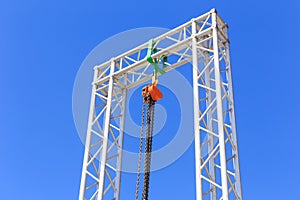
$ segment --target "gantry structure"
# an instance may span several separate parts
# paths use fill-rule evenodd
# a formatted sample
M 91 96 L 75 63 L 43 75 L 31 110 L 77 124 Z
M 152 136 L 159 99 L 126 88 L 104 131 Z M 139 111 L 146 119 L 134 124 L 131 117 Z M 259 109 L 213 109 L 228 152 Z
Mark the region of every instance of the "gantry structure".
M 207 199 L 212 200 L 242 200 L 242 195 L 235 116 L 234 101 L 231 70 L 228 31 L 228 26 L 217 13 L 215 9 L 193 19 L 182 25 L 154 38 L 154 44 L 158 51 L 150 56 L 158 60 L 165 56 L 169 56 L 164 71 L 167 72 L 181 66 L 186 67 L 192 67 L 193 75 L 193 97 L 194 113 L 190 114 L 194 116 L 195 173 L 196 179 L 195 187 L 197 200 Z M 84 157 L 82 171 L 79 200 L 113 200 L 121 200 L 120 193 L 122 167 L 122 153 L 123 149 L 127 91 L 131 88 L 143 84 L 152 79 L 153 68 L 146 58 L 148 43 L 145 43 L 94 68 L 94 73 Z

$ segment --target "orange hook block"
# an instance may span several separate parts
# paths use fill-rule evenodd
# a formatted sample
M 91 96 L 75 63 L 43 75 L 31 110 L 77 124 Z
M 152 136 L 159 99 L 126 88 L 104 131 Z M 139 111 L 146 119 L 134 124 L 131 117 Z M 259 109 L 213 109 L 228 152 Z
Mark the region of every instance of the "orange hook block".
M 163 96 L 161 91 L 155 86 L 156 85 L 151 84 L 147 86 L 145 86 L 142 90 L 142 96 L 145 98 L 149 93 L 151 97 L 154 101 L 156 101 L 160 100 Z

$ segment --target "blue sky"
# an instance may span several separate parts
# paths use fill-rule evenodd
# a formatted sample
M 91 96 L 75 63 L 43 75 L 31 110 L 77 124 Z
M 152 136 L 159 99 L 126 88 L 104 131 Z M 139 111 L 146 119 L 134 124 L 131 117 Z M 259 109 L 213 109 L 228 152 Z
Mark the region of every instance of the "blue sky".
M 300 138 L 299 123 L 300 80 L 299 41 L 300 30 L 299 23 L 300 16 L 299 11 L 300 3 L 291 0 L 283 1 L 214 1 L 188 0 L 177 2 L 168 0 L 162 1 L 102 1 L 98 0 L 82 1 L 19 1 L 0 0 L 0 58 L 1 62 L 0 73 L 0 187 L 1 199 L 23 199 L 27 200 L 44 199 L 77 199 L 79 187 L 83 154 L 83 146 L 76 132 L 72 116 L 72 89 L 77 71 L 87 54 L 100 42 L 113 35 L 129 29 L 149 26 L 173 28 L 196 16 L 216 7 L 219 13 L 229 25 L 230 31 L 232 61 L 242 180 L 244 199 L 264 200 L 269 199 L 297 199 L 300 179 L 299 149 L 297 142 Z M 178 161 L 163 170 L 153 173 L 151 191 L 152 199 L 194 199 L 193 146 Z M 134 189 L 133 185 L 124 188 L 124 192 Z M 135 175 L 126 175 L 130 179 L 134 180 Z

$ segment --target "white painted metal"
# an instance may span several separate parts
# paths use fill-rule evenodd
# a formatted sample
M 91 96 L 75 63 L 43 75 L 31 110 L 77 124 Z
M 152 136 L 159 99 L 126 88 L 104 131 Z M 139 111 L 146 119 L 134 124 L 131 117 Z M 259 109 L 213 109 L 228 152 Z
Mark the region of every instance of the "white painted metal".
M 123 88 L 122 97 L 124 98 L 122 102 L 122 106 L 121 115 L 120 126 L 119 141 L 119 146 L 120 146 L 118 150 L 117 170 L 116 183 L 117 192 L 115 192 L 114 197 L 115 195 L 115 200 L 120 200 L 120 192 L 122 168 L 122 158 L 123 152 L 124 134 L 125 125 L 126 109 L 127 90 L 126 88 Z
M 236 123 L 234 107 L 234 99 L 233 90 L 231 69 L 230 60 L 230 49 L 228 41 L 225 45 L 226 45 L 226 57 L 228 65 L 227 64 L 228 69 L 226 72 L 227 78 L 228 84 L 229 82 L 228 93 L 230 100 L 231 98 L 232 104 L 231 109 L 232 109 L 229 116 L 230 118 L 232 129 L 232 139 L 235 146 L 236 147 L 232 148 L 232 154 L 235 155 L 236 155 L 235 160 L 233 161 L 235 173 L 235 180 L 236 184 L 234 185 L 238 196 L 240 196 L 242 200 L 242 195 L 241 193 L 242 189 L 240 173 L 239 159 L 238 152 L 238 143 L 236 131 Z M 224 31 L 227 37 L 228 37 L 228 26 L 224 27 Z
M 222 189 L 222 194 L 223 200 L 228 200 L 228 189 L 227 178 L 226 155 L 225 142 L 224 131 L 223 126 L 224 128 L 223 110 L 222 95 L 221 84 L 222 84 L 220 75 L 219 56 L 218 38 L 216 13 L 212 13 L 213 38 L 214 60 L 215 81 L 216 99 L 218 127 L 219 146 L 220 156 L 221 175 Z
M 198 63 L 197 40 L 196 34 L 196 32 L 197 34 L 197 22 L 192 20 L 192 54 L 193 80 L 193 87 L 194 115 L 194 131 L 195 157 L 196 185 L 196 199 L 202 200 L 202 188 L 201 175 L 201 171 L 199 167 L 201 164 L 201 148 L 200 143 L 201 145 L 199 130 L 199 108 L 199 102 L 198 104 L 199 99 L 198 80 L 198 68 L 199 70 Z
M 231 71 L 229 52 L 229 44 L 227 26 L 214 9 L 209 12 L 186 23 L 154 39 L 156 47 L 160 50 L 151 57 L 159 59 L 163 55 L 167 55 L 169 59 L 165 71 L 169 71 L 180 66 L 189 65 L 192 61 L 193 73 L 195 154 L 196 190 L 196 200 L 202 200 L 206 199 L 215 200 L 242 199 L 238 154 Z M 145 59 L 148 43 L 146 43 L 94 68 L 94 76 L 89 119 L 86 141 L 86 147 L 83 165 L 79 200 L 90 199 L 104 200 L 109 199 L 121 200 L 120 194 L 122 163 L 122 154 L 124 133 L 127 90 L 133 87 L 151 80 L 153 68 Z M 164 43 L 164 47 L 159 46 Z
M 209 174 L 212 180 L 216 181 L 215 170 L 215 164 L 214 159 L 210 159 L 209 162 Z M 209 134 L 207 140 L 208 138 L 208 151 L 209 153 L 213 151 L 214 147 L 215 136 L 211 134 Z M 212 116 L 212 112 L 210 109 L 207 113 L 207 129 L 212 132 L 213 130 Z M 208 88 L 211 88 L 211 82 L 212 82 L 209 68 L 208 67 L 205 71 L 205 81 L 207 85 Z M 207 90 L 206 93 L 206 107 L 210 105 L 212 102 L 212 95 L 210 90 Z M 212 184 L 211 183 L 210 188 L 211 193 L 210 200 L 216 200 L 216 187 Z M 209 57 L 208 52 L 205 52 L 204 55 L 204 65 L 205 67 L 208 63 Z M 205 47 L 209 48 L 209 44 L 207 43 L 206 42 Z
M 91 98 L 90 109 L 89 113 L 88 126 L 86 140 L 84 158 L 82 169 L 82 175 L 80 189 L 79 199 L 84 199 L 85 188 L 86 186 L 87 167 L 87 166 L 89 154 L 89 151 L 91 139 L 91 129 L 94 111 L 95 100 L 96 86 L 97 85 L 93 85 L 92 88 Z M 97 78 L 97 75 L 98 74 L 94 73 L 94 82 Z
M 109 172 L 105 171 L 106 165 L 106 160 L 107 156 L 109 131 L 110 127 L 111 113 L 112 102 L 113 88 L 114 87 L 113 80 L 113 76 L 115 65 L 115 63 L 113 59 L 111 61 L 108 88 L 107 100 L 106 107 L 104 122 L 104 129 L 103 134 L 102 149 L 101 162 L 99 163 L 100 167 L 99 178 L 99 185 L 98 200 L 102 200 L 103 199 L 103 195 L 104 185 L 105 179 L 104 178 L 106 173 L 108 173 Z

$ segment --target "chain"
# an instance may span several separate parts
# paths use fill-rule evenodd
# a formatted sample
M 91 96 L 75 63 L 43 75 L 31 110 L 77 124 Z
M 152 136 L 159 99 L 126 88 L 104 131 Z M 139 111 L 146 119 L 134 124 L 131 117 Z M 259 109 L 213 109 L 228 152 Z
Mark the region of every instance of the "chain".
M 145 101 L 143 101 L 142 108 L 142 120 L 141 124 L 140 139 L 139 149 L 138 160 L 138 170 L 137 175 L 136 188 L 136 192 L 135 197 L 136 195 L 136 200 L 138 200 L 139 194 L 140 181 L 141 173 L 141 165 L 142 155 L 143 143 L 144 127 L 144 115 L 145 105 L 146 105 Z
M 143 150 L 143 140 L 144 134 L 145 120 L 146 122 L 146 133 L 145 150 L 144 171 L 144 185 L 142 195 L 142 200 L 148 200 L 149 189 L 150 175 L 151 162 L 152 144 L 153 133 L 154 121 L 154 110 L 155 102 L 151 97 L 149 93 L 148 95 L 144 100 L 142 107 L 142 119 L 140 135 L 139 153 L 138 158 L 138 164 L 137 177 L 135 199 L 138 200 L 139 198 L 139 193 L 141 174 L 141 166 Z M 146 111 L 146 121 L 145 118 L 145 109 Z
M 146 134 L 145 154 L 145 164 L 144 169 L 145 167 L 144 176 L 144 185 L 143 189 L 142 198 L 144 200 L 148 200 L 149 189 L 150 175 L 151 160 L 152 146 L 153 128 L 154 110 L 155 100 L 154 102 L 150 95 L 149 94 L 147 101 L 148 99 L 147 114 Z

